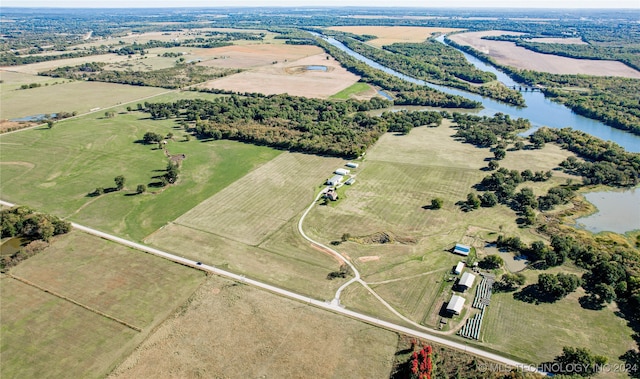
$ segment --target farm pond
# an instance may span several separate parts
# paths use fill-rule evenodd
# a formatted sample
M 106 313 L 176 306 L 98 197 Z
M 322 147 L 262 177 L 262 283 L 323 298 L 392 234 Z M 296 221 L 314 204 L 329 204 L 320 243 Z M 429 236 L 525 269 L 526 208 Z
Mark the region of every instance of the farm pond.
M 596 233 L 607 231 L 623 234 L 630 231 L 640 229 L 640 186 L 633 189 L 619 192 L 610 191 L 592 192 L 584 194 L 585 198 L 597 208 L 597 212 L 588 216 L 576 219 L 576 223 L 577 227 Z

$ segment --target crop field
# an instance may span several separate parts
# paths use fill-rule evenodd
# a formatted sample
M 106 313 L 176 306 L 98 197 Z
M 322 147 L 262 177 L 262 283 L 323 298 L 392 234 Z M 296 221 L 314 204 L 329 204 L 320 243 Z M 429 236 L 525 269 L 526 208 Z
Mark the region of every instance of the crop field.
M 305 154 L 287 152 L 268 162 L 208 199 L 177 219 L 174 223 L 217 234 L 250 245 L 257 245 L 309 205 L 317 194 L 318 186 L 323 184 L 326 178 L 330 177 L 335 169 L 344 165 L 344 160 L 336 158 L 328 158 Z
M 250 70 L 211 81 L 203 86 L 207 88 L 215 88 L 241 92 L 257 92 L 267 94 L 276 94 L 287 93 L 294 96 L 300 96 L 322 98 L 326 98 L 347 88 L 358 81 L 359 77 L 349 72 L 344 68 L 337 61 L 323 53 L 319 53 L 295 60 L 290 60 L 260 67 Z M 325 66 L 327 71 L 317 70 L 307 70 L 306 66 Z
M 320 54 L 324 51 L 317 46 L 301 45 L 267 44 L 240 45 L 222 47 L 210 49 L 203 49 L 193 50 L 191 54 L 194 58 L 205 60 L 199 65 L 203 65 L 226 68 L 240 68 L 242 69 L 273 65 L 276 62 L 281 62 L 295 61 L 307 57 Z
M 328 29 L 363 35 L 374 35 L 379 38 L 367 41 L 367 44 L 379 47 L 396 43 L 416 43 L 423 42 L 428 38 L 435 33 L 448 33 L 461 30 L 463 29 L 439 27 L 420 27 L 398 26 L 343 26 L 339 27 L 332 27 Z
M 34 284 L 33 286 L 6 276 L 2 276 L 2 352 L 3 362 L 1 372 L 4 377 L 102 377 L 127 355 L 158 325 L 186 300 L 203 281 L 204 275 L 198 271 L 79 232 L 73 231 L 67 235 L 56 237 L 45 251 L 21 263 L 10 271 L 11 275 Z M 139 328 L 140 332 L 94 312 L 100 312 Z M 85 306 L 81 307 L 52 293 L 65 297 Z
M 137 112 L 119 113 L 113 118 L 92 115 L 60 122 L 53 129 L 39 128 L 1 137 L 0 161 L 2 165 L 2 180 L 0 188 L 4 200 L 22 204 L 135 240 L 139 240 L 174 219 L 255 168 L 277 156 L 280 152 L 274 149 L 228 141 L 203 142 L 196 140 L 185 141 L 174 120 L 150 121 L 145 114 Z M 162 175 L 167 165 L 167 158 L 163 152 L 155 147 L 136 143 L 148 130 L 165 135 L 170 132 L 177 134 L 166 148 L 172 154 L 185 154 L 178 182 L 161 190 L 151 185 L 158 180 L 153 177 Z M 114 176 L 122 175 L 126 178 L 125 189 L 95 197 L 87 196 L 97 187 L 109 188 L 114 186 Z M 148 193 L 132 196 L 138 183 L 148 185 Z M 173 98 L 180 95 L 176 93 L 163 99 Z
M 50 85 L 27 89 L 3 88 L 0 92 L 0 101 L 2 105 L 0 109 L 0 119 L 8 119 L 17 118 L 40 114 L 50 114 L 62 111 L 71 113 L 75 111 L 81 114 L 96 108 L 108 108 L 123 103 L 144 99 L 168 91 L 161 88 L 135 86 L 107 83 L 76 81 L 69 81 L 62 79 L 49 79 L 46 83 L 54 82 Z M 33 80 L 34 84 L 39 80 Z
M 487 347 L 507 352 L 526 361 L 540 362 L 551 360 L 562 351 L 563 346 L 586 347 L 600 355 L 605 355 L 612 364 L 619 363 L 618 357 L 628 350 L 635 347 L 632 330 L 624 319 L 616 316 L 616 306 L 610 305 L 603 310 L 597 311 L 582 308 L 578 299 L 586 293 L 580 288 L 563 299 L 551 304 L 545 303 L 537 305 L 515 300 L 512 293 L 496 293 L 491 298 L 491 304 L 485 313 L 481 336 Z M 534 270 L 524 270 L 528 284 L 537 282 L 537 275 L 542 272 Z M 546 271 L 553 273 L 567 271 L 580 275 L 581 271 L 564 266 Z M 623 375 L 615 376 L 600 376 L 601 377 L 628 377 Z
M 533 52 L 522 47 L 516 46 L 514 42 L 483 40 L 482 36 L 494 36 L 515 33 L 496 30 L 490 31 L 472 32 L 456 34 L 449 37 L 458 44 L 469 46 L 494 58 L 498 63 L 518 68 L 557 74 L 582 74 L 598 76 L 616 76 L 634 78 L 640 78 L 640 71 L 635 70 L 620 62 L 599 60 L 577 59 Z
M 189 301 L 188 306 L 165 323 L 113 372 L 110 378 L 168 377 L 192 378 L 201 377 L 237 378 L 307 377 L 340 378 L 346 376 L 362 378 L 389 378 L 398 338 L 397 334 L 256 289 L 212 276 Z
M 539 43 L 548 43 L 563 44 L 586 45 L 587 43 L 582 40 L 582 39 L 578 37 L 562 38 L 542 37 L 540 38 L 531 38 L 527 40 L 529 41 Z

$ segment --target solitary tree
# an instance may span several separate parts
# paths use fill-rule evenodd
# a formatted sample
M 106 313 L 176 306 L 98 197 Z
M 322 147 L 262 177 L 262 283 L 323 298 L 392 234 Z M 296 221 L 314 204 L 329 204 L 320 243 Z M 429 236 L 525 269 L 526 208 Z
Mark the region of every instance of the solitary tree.
M 121 175 L 114 177 L 115 185 L 116 183 L 116 188 L 118 191 L 123 189 L 124 187 L 125 181 L 125 177 Z
M 443 204 L 443 199 L 439 198 L 435 198 L 431 200 L 431 205 L 432 209 L 441 209 L 441 208 Z
M 139 194 L 141 194 L 145 192 L 146 190 L 146 186 L 143 184 L 139 184 L 136 189 L 136 193 Z
M 53 128 L 54 126 L 54 121 L 52 120 L 47 120 L 47 125 L 49 129 Z
M 501 148 L 496 148 L 494 151 L 494 156 L 496 160 L 501 160 L 505 158 L 506 154 L 506 153 L 505 149 Z

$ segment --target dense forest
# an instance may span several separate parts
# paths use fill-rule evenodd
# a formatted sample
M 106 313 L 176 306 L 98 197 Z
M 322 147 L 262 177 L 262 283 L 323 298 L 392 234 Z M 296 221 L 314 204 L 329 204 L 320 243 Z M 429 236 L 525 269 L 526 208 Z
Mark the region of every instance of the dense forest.
M 494 74 L 479 70 L 469 63 L 460 52 L 434 40 L 430 39 L 422 43 L 396 43 L 383 47 L 383 50 L 369 46 L 343 35 L 335 35 L 335 38 L 351 49 L 364 56 L 403 74 L 435 84 L 444 85 L 489 97 L 515 105 L 524 105 L 524 99 L 519 92 L 508 88 L 499 82 L 495 82 L 496 78 Z
M 179 117 L 194 124 L 190 130 L 200 139 L 230 139 L 295 151 L 353 158 L 359 156 L 383 134 L 387 131 L 406 133 L 413 127 L 425 125 L 436 126 L 440 124 L 443 116 L 437 112 L 386 112 L 379 116 L 371 116 L 366 111 L 390 107 L 390 101 L 375 98 L 369 101 L 331 101 L 281 95 L 263 96 L 256 94 L 252 96 L 231 95 L 211 101 L 197 99 L 193 100 L 180 100 L 173 103 L 161 103 L 145 104 L 144 109 L 155 119 Z

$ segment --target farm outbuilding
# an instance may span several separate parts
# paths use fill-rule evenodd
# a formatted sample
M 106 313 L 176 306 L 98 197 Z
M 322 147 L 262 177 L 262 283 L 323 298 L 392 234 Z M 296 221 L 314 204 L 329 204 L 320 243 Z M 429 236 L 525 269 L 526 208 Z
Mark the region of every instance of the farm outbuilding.
M 358 168 L 359 165 L 356 163 L 350 162 L 346 164 L 347 167 L 352 168 Z
M 330 199 L 328 200 L 334 201 L 338 200 L 338 195 L 335 189 L 333 188 L 329 188 L 325 194 L 325 198 Z
M 352 177 L 353 178 L 348 179 L 345 183 L 347 185 L 352 185 L 355 181 L 356 179 Z
M 458 275 L 461 273 L 465 266 L 465 263 L 461 261 L 456 265 L 454 272 L 457 276 Z
M 460 314 L 464 306 L 465 300 L 466 299 L 461 296 L 457 295 L 453 295 L 447 306 L 446 310 L 451 313 L 458 314 Z
M 471 247 L 466 245 L 460 244 L 456 244 L 454 248 L 453 253 L 465 256 L 468 256 L 470 252 L 471 248 Z
M 463 290 L 465 290 L 472 287 L 475 280 L 475 275 L 472 274 L 468 272 L 467 272 L 462 275 L 458 284 Z
M 336 169 L 334 173 L 338 175 L 348 175 L 350 172 L 350 170 L 342 169 L 344 168 L 338 168 L 340 169 Z
M 334 186 L 342 182 L 343 176 L 341 175 L 334 175 L 334 176 L 326 181 L 326 184 L 329 185 Z

